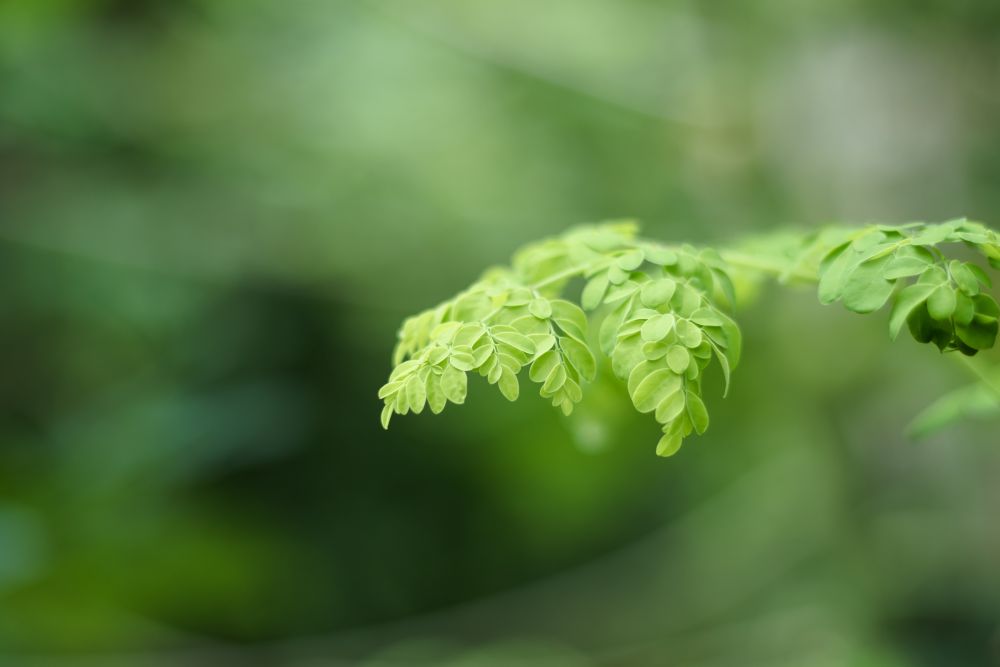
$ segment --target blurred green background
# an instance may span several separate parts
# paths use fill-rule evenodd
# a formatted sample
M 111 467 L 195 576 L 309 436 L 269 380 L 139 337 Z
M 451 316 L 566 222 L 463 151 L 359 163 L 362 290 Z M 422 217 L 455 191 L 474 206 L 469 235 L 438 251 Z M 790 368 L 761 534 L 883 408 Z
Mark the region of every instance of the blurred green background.
M 915 444 L 902 435 L 909 419 L 941 394 L 968 381 L 960 366 L 908 340 L 887 346 L 884 320 L 817 306 L 813 294 L 772 290 L 742 316 L 747 348 L 730 397 L 708 396 L 714 427 L 669 461 L 655 458 L 656 424 L 633 411 L 615 382 L 601 379 L 569 420 L 529 394 L 512 406 L 483 382 L 473 383 L 469 404 L 441 415 L 400 418 L 382 433 L 377 398 L 400 319 L 451 295 L 522 244 L 582 221 L 633 215 L 657 239 L 721 243 L 786 224 L 969 217 L 1000 222 L 1000 4 L 993 0 L 708 3 L 636 1 L 5 0 L 0 8 L 0 663 L 14 665 L 576 665 L 813 666 L 1000 665 L 1000 452 L 996 422 L 969 422 Z

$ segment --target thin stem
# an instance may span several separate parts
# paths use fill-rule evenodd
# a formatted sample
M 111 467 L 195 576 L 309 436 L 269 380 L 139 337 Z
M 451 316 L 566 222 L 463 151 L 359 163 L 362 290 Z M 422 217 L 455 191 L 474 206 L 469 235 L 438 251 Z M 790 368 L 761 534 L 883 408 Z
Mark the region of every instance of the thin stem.
M 734 251 L 721 251 L 720 254 L 725 262 L 735 267 L 748 269 L 780 277 L 784 276 L 793 277 L 806 282 L 818 283 L 818 277 L 815 273 L 798 270 L 789 270 L 789 266 L 785 266 L 743 253 Z

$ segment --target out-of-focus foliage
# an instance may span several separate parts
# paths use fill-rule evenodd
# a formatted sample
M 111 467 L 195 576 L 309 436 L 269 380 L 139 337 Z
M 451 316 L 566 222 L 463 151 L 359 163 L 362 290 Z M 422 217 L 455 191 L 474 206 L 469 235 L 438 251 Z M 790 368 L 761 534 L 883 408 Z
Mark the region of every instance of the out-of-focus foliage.
M 535 400 L 508 404 L 483 381 L 469 381 L 467 407 L 378 427 L 373 396 L 384 379 L 397 322 L 423 305 L 440 301 L 526 241 L 559 233 L 577 221 L 635 216 L 649 237 L 716 245 L 792 223 L 809 227 L 833 220 L 1000 219 L 999 6 L 994 2 L 689 3 L 642 0 L 365 2 L 229 0 L 14 0 L 0 3 L 0 306 L 0 662 L 14 664 L 421 664 L 952 665 L 996 662 L 1000 591 L 996 421 L 974 421 L 915 444 L 902 436 L 907 420 L 948 388 L 977 380 L 910 341 L 887 347 L 884 330 L 793 291 L 774 291 L 745 312 L 741 390 L 718 404 L 703 442 L 659 463 L 645 445 L 657 433 L 613 383 L 597 379 L 568 419 Z

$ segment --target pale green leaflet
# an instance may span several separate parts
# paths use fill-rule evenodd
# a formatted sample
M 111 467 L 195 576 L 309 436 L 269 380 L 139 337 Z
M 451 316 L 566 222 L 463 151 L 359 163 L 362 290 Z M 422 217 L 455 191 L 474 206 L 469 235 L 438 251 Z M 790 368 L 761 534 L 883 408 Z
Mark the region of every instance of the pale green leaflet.
M 830 227 L 805 234 L 777 234 L 725 249 L 663 244 L 638 237 L 634 222 L 614 222 L 576 228 L 561 236 L 531 244 L 515 254 L 510 268 L 493 269 L 454 298 L 406 320 L 400 330 L 392 374 L 377 395 L 383 400 L 382 425 L 387 428 L 393 414 L 421 413 L 425 406 L 437 414 L 449 403 L 464 403 L 469 373 L 477 372 L 512 402 L 520 395 L 519 373 L 540 385 L 539 393 L 568 416 L 599 369 L 598 356 L 609 360 L 611 371 L 622 380 L 637 411 L 653 414 L 663 433 L 656 450 L 661 456 L 673 455 L 692 432 L 702 434 L 710 425 L 702 390 L 703 375 L 717 369 L 728 393 L 731 372 L 738 366 L 742 347 L 740 330 L 733 317 L 738 285 L 773 277 L 782 283 L 817 283 L 820 303 L 838 302 L 856 313 L 876 312 L 892 300 L 888 332 L 895 339 L 905 324 L 915 340 L 968 356 L 995 346 L 1000 308 L 989 292 L 992 279 L 978 263 L 948 258 L 939 246 L 964 245 L 977 251 L 992 270 L 1000 269 L 1000 234 L 982 224 L 960 219 L 938 224 L 914 223 L 896 226 Z M 991 398 L 1000 413 L 1000 394 Z M 978 405 L 991 400 L 976 393 Z

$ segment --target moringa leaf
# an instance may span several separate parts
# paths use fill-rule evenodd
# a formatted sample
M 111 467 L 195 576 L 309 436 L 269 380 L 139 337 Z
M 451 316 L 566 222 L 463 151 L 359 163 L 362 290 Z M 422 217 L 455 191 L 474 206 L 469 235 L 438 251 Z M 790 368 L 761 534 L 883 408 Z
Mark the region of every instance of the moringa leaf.
M 519 384 L 515 373 L 505 367 L 501 372 L 501 374 L 498 379 L 497 385 L 504 397 L 510 401 L 514 401 L 518 398 L 519 392 Z
M 628 280 L 630 274 L 617 264 L 610 266 L 607 274 L 609 282 L 615 285 L 620 285 L 624 283 Z
M 666 362 L 669 368 L 675 373 L 679 375 L 684 373 L 687 369 L 691 361 L 691 356 L 687 349 L 679 345 L 674 345 L 668 351 L 666 355 Z
M 742 353 L 742 332 L 728 313 L 737 301 L 755 293 L 755 283 L 768 275 L 783 283 L 818 282 L 817 293 L 822 304 L 841 300 L 846 308 L 863 314 L 879 309 L 899 287 L 889 318 L 890 337 L 897 337 L 905 322 L 915 340 L 969 356 L 996 346 L 1000 308 L 989 292 L 991 276 L 976 264 L 946 257 L 937 245 L 963 243 L 983 253 L 992 268 L 1000 268 L 1000 236 L 984 225 L 959 219 L 940 224 L 872 225 L 859 229 L 828 227 L 813 233 L 775 235 L 746 251 L 663 245 L 638 239 L 631 222 L 583 227 L 525 247 L 516 253 L 510 267 L 495 268 L 452 299 L 403 320 L 388 381 L 379 390 L 382 425 L 387 428 L 393 415 L 443 410 L 448 402 L 464 403 L 468 389 L 468 372 L 476 371 L 511 401 L 520 395 L 518 373 L 527 366 L 528 377 L 541 385 L 538 393 L 566 415 L 583 399 L 585 383 L 595 377 L 598 364 L 586 330 L 600 323 L 596 346 L 609 358 L 615 375 L 625 381 L 634 406 L 642 412 L 653 413 L 664 431 L 656 452 L 665 456 L 677 451 L 685 437 L 707 430 L 710 418 L 702 395 L 702 379 L 714 363 L 721 367 L 725 396 Z M 561 296 L 574 278 L 586 279 L 578 304 Z
M 850 272 L 843 286 L 842 298 L 845 307 L 857 313 L 868 313 L 879 309 L 886 303 L 893 291 L 894 282 L 883 278 L 883 271 L 891 260 L 888 255 L 880 258 L 860 264 Z
M 459 351 L 454 351 L 449 359 L 451 366 L 461 371 L 472 371 L 480 366 L 476 363 L 476 359 L 471 352 Z
M 448 400 L 454 403 L 459 404 L 464 403 L 467 393 L 467 375 L 453 366 L 447 366 L 442 373 L 441 378 L 441 389 Z
M 668 248 L 660 247 L 652 247 L 646 246 L 644 252 L 646 261 L 662 266 L 671 266 L 677 264 L 678 260 L 678 256 L 676 252 Z
M 415 414 L 419 414 L 422 410 L 424 406 L 426 398 L 426 391 L 424 381 L 415 375 L 410 377 L 406 385 L 406 393 L 407 401 L 411 409 Z
M 903 289 L 898 296 L 891 312 L 889 326 L 890 338 L 895 340 L 903 325 L 914 309 L 923 304 L 935 289 L 932 285 L 922 284 L 913 284 Z
M 529 312 L 536 317 L 542 319 L 546 319 L 550 317 L 552 313 L 552 308 L 550 303 L 547 299 L 541 298 L 537 298 L 529 303 Z
M 987 288 L 992 288 L 993 284 L 991 279 L 984 269 L 977 265 L 969 262 L 966 266 L 969 270 L 976 278 L 981 285 Z
M 632 395 L 633 404 L 639 412 L 646 413 L 654 411 L 662 400 L 675 391 L 680 385 L 680 376 L 665 368 L 660 368 L 650 373 L 640 381 Z
M 955 332 L 959 340 L 974 350 L 986 350 L 994 346 L 998 333 L 998 324 L 996 319 L 986 319 L 975 316 L 969 324 L 956 324 Z
M 656 407 L 655 414 L 656 421 L 662 424 L 668 424 L 676 420 L 684 411 L 686 407 L 685 393 L 682 389 L 682 384 L 678 381 L 674 390 L 661 399 Z
M 882 273 L 882 277 L 888 280 L 894 280 L 900 278 L 915 276 L 923 272 L 928 266 L 930 261 L 921 257 L 904 255 L 895 257 L 885 265 Z
M 596 374 L 596 361 L 590 349 L 583 343 L 575 339 L 567 337 L 560 340 L 560 344 L 565 354 L 567 359 L 578 371 L 582 377 L 588 381 L 593 379 Z
M 437 414 L 441 413 L 446 405 L 448 399 L 444 392 L 441 382 L 441 376 L 433 371 L 428 377 L 426 389 L 426 397 L 428 406 L 433 414 Z
M 593 310 L 599 306 L 604 298 L 609 284 L 607 273 L 601 273 L 590 280 L 585 287 L 581 296 L 581 304 L 584 309 L 589 310 Z
M 534 355 L 536 352 L 536 345 L 530 337 L 514 331 L 497 331 L 494 335 L 495 339 L 527 354 Z
M 971 270 L 969 265 L 953 259 L 949 264 L 949 272 L 952 278 L 960 290 L 970 297 L 979 293 L 980 284 L 975 273 Z
M 674 326 L 675 320 L 674 316 L 670 314 L 659 314 L 645 321 L 641 328 L 641 334 L 642 340 L 649 342 L 653 342 L 661 340 L 667 335 Z
M 851 271 L 858 264 L 858 255 L 848 242 L 830 251 L 821 263 L 819 273 L 820 277 L 819 281 L 818 294 L 820 302 L 825 305 L 837 301 L 841 296 Z
M 617 261 L 617 266 L 624 271 L 629 272 L 636 270 L 641 266 L 644 260 L 644 252 L 640 249 L 633 249 L 620 256 Z
M 562 330 L 565 333 L 581 341 L 585 340 L 588 327 L 587 317 L 583 310 L 578 306 L 568 301 L 559 299 L 551 301 L 552 311 L 551 317 Z
M 657 308 L 669 302 L 675 292 L 678 284 L 673 280 L 669 278 L 660 278 L 662 279 L 652 280 L 642 287 L 640 295 L 640 299 L 643 305 L 652 308 Z
M 693 391 L 687 390 L 686 395 L 687 413 L 696 432 L 700 435 L 706 431 L 709 425 L 709 417 L 706 406 L 699 395 Z
M 955 293 L 949 285 L 943 284 L 933 290 L 927 300 L 927 310 L 931 317 L 937 320 L 945 320 L 951 317 L 955 310 L 956 304 L 956 300 Z
M 671 434 L 664 434 L 660 439 L 657 445 L 656 454 L 662 457 L 669 457 L 674 455 L 680 449 L 683 438 L 678 434 L 673 433 Z
M 703 340 L 703 335 L 701 329 L 690 321 L 682 319 L 677 321 L 675 326 L 678 339 L 682 344 L 689 348 L 694 348 L 701 344 Z

